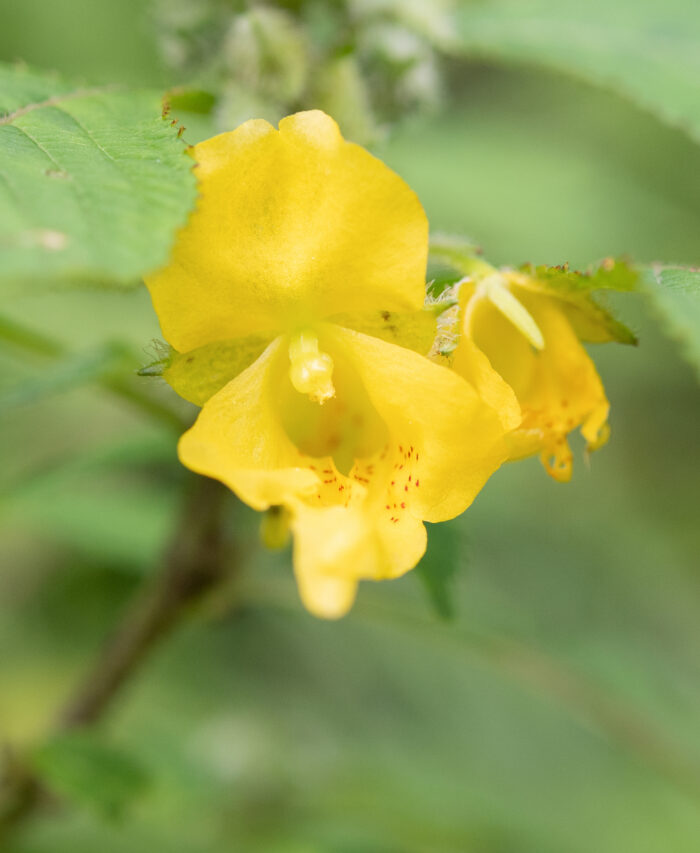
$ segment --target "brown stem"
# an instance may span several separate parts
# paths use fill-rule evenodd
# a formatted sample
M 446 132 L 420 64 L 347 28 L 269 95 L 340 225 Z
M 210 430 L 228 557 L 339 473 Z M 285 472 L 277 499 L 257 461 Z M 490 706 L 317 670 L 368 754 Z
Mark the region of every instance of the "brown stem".
M 91 725 L 100 719 L 111 706 L 126 682 L 130 681 L 148 655 L 177 625 L 190 608 L 225 577 L 231 566 L 230 548 L 223 531 L 222 520 L 227 489 L 218 482 L 201 477 L 193 477 L 182 515 L 164 559 L 163 571 L 139 591 L 113 635 L 108 639 L 94 664 L 57 717 L 55 728 L 59 732 Z M 8 830 L 34 811 L 47 794 L 34 776 L 8 755 L 0 782 L 0 842 Z

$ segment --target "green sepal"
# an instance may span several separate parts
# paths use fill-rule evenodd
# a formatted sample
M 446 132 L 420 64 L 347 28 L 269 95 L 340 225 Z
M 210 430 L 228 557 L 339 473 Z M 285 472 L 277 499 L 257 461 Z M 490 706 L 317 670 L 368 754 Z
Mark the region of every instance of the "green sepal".
M 270 336 L 252 335 L 241 338 L 208 344 L 185 353 L 180 353 L 172 349 L 167 360 L 163 362 L 160 374 L 181 397 L 197 405 L 201 406 L 229 382 L 256 360 L 270 342 Z
M 460 273 L 460 277 L 468 276 L 482 277 L 495 271 L 495 268 L 481 258 L 482 250 L 475 242 L 467 238 L 453 235 L 436 234 L 430 238 L 429 263 L 444 273 L 444 268 L 450 268 Z
M 429 299 L 439 299 L 445 291 L 454 286 L 463 277 L 450 268 L 434 264 L 430 264 L 428 268 L 428 282 L 426 288 L 426 292 Z
M 426 355 L 432 347 L 437 333 L 437 317 L 450 306 L 449 302 L 428 304 L 424 309 L 413 312 L 401 312 L 383 311 L 336 315 L 328 320 L 333 323 L 417 352 Z
M 168 348 L 164 351 L 156 350 L 159 358 L 139 370 L 138 375 L 147 377 L 160 376 L 184 399 L 201 406 L 218 391 L 256 360 L 270 342 L 270 335 L 254 335 L 208 344 L 185 353 Z M 455 303 L 444 300 L 414 312 L 398 312 L 382 311 L 359 314 L 344 314 L 330 318 L 329 322 L 340 325 L 426 355 L 432 348 L 437 332 L 437 317 Z
M 524 264 L 518 270 L 549 285 L 557 292 L 586 293 L 597 290 L 610 290 L 628 292 L 637 290 L 640 282 L 640 271 L 624 259 L 607 258 L 583 272 L 570 269 L 568 264 L 555 266 Z
M 631 345 L 637 345 L 637 338 L 630 329 L 614 317 L 610 311 L 593 297 L 593 291 L 603 290 L 629 292 L 638 289 L 640 277 L 639 271 L 625 261 L 610 258 L 584 272 L 571 270 L 567 264 L 553 267 L 526 264 L 518 269 L 523 276 L 517 283 L 535 292 L 551 296 L 559 300 L 579 339 L 590 343 L 615 342 Z

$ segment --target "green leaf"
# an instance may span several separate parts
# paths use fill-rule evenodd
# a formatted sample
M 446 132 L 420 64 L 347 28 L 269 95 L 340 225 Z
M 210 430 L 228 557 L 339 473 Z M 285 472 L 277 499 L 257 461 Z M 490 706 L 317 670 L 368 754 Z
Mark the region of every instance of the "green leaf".
M 453 584 L 456 576 L 464 561 L 463 548 L 464 550 L 463 538 L 459 524 L 454 521 L 429 526 L 429 547 L 416 568 L 417 573 L 438 616 L 445 620 L 452 620 L 455 615 Z
M 35 769 L 49 788 L 75 802 L 91 808 L 106 818 L 119 818 L 134 799 L 141 795 L 148 785 L 148 776 L 140 764 L 128 754 L 104 742 L 98 735 L 79 732 L 73 732 L 55 736 L 36 750 L 32 756 L 31 761 Z
M 553 267 L 525 265 L 519 269 L 523 276 L 518 276 L 518 283 L 531 290 L 552 295 L 561 301 L 563 309 L 580 339 L 595 343 L 614 341 L 619 343 L 635 345 L 638 341 L 633 332 L 613 316 L 608 309 L 594 299 L 592 292 L 602 290 L 630 292 L 637 289 L 640 277 L 639 271 L 626 262 L 609 258 L 585 272 L 571 270 L 567 265 Z
M 159 93 L 79 88 L 56 77 L 0 64 L 0 280 L 72 280 L 111 284 L 129 284 L 166 261 L 176 229 L 184 223 L 197 195 L 191 159 L 176 127 L 162 117 Z
M 586 293 L 596 290 L 610 290 L 627 292 L 636 290 L 640 276 L 640 272 L 626 261 L 612 258 L 607 258 L 598 264 L 583 272 L 569 269 L 568 264 L 553 266 L 527 264 L 520 267 L 520 271 L 539 280 L 559 293 L 569 293 L 573 294 Z
M 210 115 L 216 103 L 216 97 L 211 92 L 201 89 L 182 87 L 177 87 L 168 91 L 163 98 L 163 117 L 169 117 L 173 111 L 182 111 L 204 115 Z
M 619 3 L 597 0 L 582 3 L 577 0 L 487 0 L 463 4 L 456 16 L 462 51 L 467 55 L 509 62 L 523 62 L 567 72 L 612 89 L 634 101 L 668 123 L 686 129 L 696 140 L 700 140 L 700 7 L 695 0 L 672 0 L 661 4 L 656 0 L 623 0 Z
M 700 374 L 700 270 L 675 267 L 651 269 L 644 279 L 646 289 L 659 313 L 670 336 L 678 341 L 685 356 Z

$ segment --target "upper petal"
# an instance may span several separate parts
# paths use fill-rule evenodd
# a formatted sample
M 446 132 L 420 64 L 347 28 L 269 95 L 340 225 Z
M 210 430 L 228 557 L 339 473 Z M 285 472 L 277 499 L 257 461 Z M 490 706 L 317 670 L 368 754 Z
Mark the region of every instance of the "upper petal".
M 334 314 L 382 309 L 401 311 L 418 309 L 423 305 L 427 246 L 427 219 L 416 196 L 400 177 L 361 147 L 344 141 L 335 122 L 319 110 L 295 114 L 280 122 L 279 131 L 264 121 L 254 120 L 195 146 L 200 200 L 186 227 L 179 234 L 168 266 L 146 279 L 166 339 L 179 351 L 187 351 L 211 342 L 262 331 L 277 330 Z

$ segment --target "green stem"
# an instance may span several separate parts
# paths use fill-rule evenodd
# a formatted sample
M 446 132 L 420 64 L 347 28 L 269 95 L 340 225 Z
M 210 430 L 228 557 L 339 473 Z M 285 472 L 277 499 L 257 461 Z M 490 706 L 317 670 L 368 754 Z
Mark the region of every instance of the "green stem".
M 430 248 L 430 254 L 433 259 L 447 264 L 464 275 L 479 280 L 496 272 L 498 270 L 478 255 L 478 248 L 441 239 L 431 239 Z

